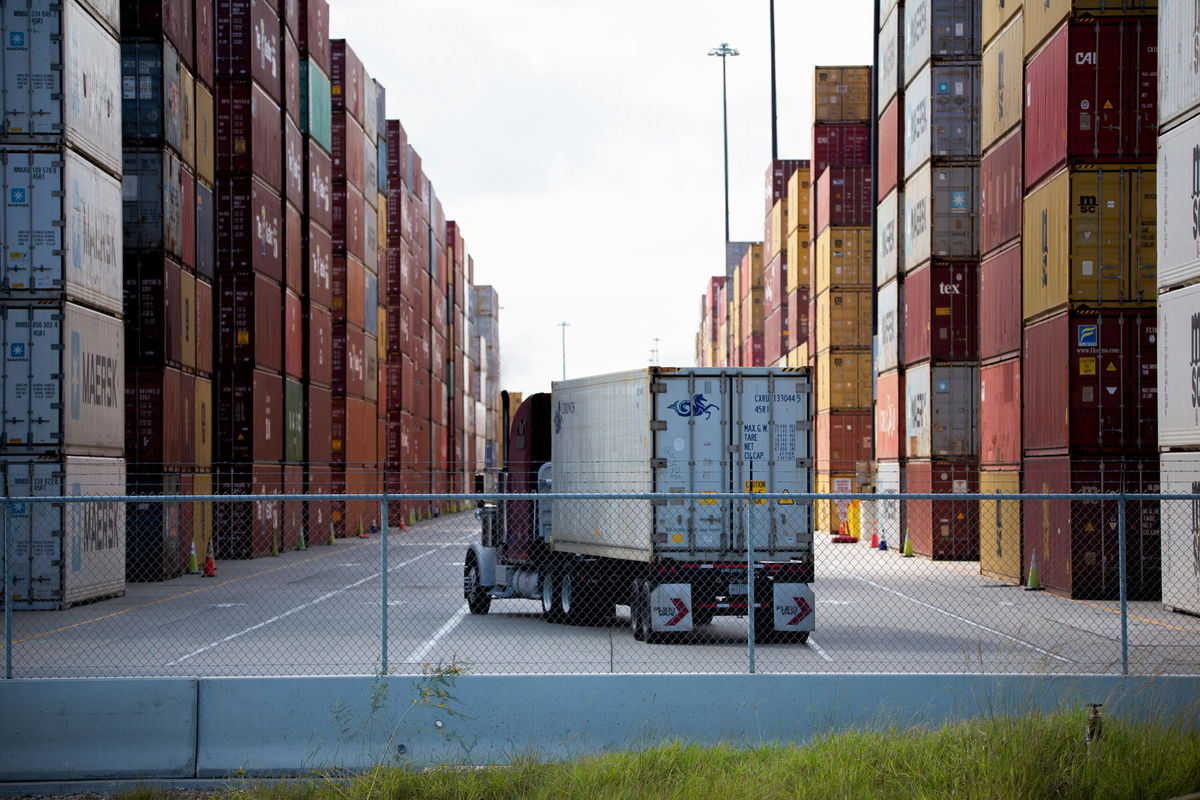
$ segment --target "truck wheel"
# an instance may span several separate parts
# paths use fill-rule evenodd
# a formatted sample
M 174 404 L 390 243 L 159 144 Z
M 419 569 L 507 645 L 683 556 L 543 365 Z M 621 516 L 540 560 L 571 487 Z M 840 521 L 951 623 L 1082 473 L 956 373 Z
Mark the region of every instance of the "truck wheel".
M 490 609 L 491 598 L 487 591 L 480 585 L 478 566 L 473 556 L 469 556 L 464 571 L 464 595 L 467 601 L 469 611 L 473 614 L 482 615 L 487 614 Z
M 659 644 L 666 641 L 667 634 L 653 630 L 652 613 L 650 598 L 653 587 L 649 581 L 643 581 L 642 586 L 641 597 L 642 623 L 645 633 L 644 641 L 649 644 Z
M 630 599 L 630 622 L 633 636 L 636 641 L 645 641 L 645 631 L 643 625 L 643 616 L 641 608 L 642 589 L 640 580 L 634 579 Z
M 768 608 L 767 610 L 759 609 L 755 609 L 754 629 L 755 641 L 759 644 L 772 643 L 779 641 L 778 634 L 774 628 L 774 616 L 772 610 Z
M 559 586 L 559 617 L 561 622 L 568 625 L 579 625 L 584 621 L 584 617 L 582 601 L 586 601 L 585 592 L 580 592 L 578 583 L 571 567 L 567 566 L 560 575 Z
M 543 617 L 547 622 L 556 623 L 560 621 L 561 617 L 560 606 L 561 606 L 560 585 L 556 575 L 548 569 L 541 574 L 541 600 Z

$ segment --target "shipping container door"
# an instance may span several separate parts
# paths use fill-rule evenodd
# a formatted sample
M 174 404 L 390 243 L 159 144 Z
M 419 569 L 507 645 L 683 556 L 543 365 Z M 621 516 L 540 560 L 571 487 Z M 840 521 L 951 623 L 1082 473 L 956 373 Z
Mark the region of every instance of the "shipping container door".
M 9 532 L 14 564 L 18 566 L 13 575 L 12 597 L 19 603 L 35 603 L 62 601 L 63 521 L 62 504 L 14 502 L 8 505 Z M 6 464 L 6 486 L 9 497 L 57 495 L 61 492 L 61 466 L 53 463 L 18 462 Z

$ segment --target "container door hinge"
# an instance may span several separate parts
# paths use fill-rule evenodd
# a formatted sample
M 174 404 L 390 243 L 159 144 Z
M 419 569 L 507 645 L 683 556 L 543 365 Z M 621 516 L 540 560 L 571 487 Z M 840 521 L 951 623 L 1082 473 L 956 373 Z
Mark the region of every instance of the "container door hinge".
M 654 458 L 650 460 L 650 464 L 653 469 L 663 469 L 667 468 L 668 462 L 666 458 Z
M 662 420 L 655 420 L 650 422 L 650 431 L 663 431 L 667 430 L 667 422 Z

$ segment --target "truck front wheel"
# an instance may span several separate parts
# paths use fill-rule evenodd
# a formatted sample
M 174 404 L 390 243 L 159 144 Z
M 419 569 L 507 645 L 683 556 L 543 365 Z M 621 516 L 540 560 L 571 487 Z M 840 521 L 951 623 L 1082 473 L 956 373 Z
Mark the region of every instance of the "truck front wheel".
M 469 610 L 473 614 L 482 615 L 487 614 L 490 609 L 491 598 L 487 591 L 480 585 L 478 564 L 472 553 L 467 559 L 464 571 L 464 594 Z

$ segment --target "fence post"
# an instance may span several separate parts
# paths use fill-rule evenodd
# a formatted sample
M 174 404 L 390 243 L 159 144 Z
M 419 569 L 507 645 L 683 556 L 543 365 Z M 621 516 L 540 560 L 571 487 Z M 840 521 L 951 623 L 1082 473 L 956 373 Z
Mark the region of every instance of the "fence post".
M 1128 658 L 1129 654 L 1128 631 L 1127 584 L 1127 564 L 1126 499 L 1123 492 L 1118 498 L 1118 540 L 1119 554 L 1118 558 L 1119 574 L 1119 588 L 1121 631 L 1121 653 L 1122 675 L 1128 675 Z
M 745 501 L 745 533 L 747 569 L 747 612 L 748 654 L 748 669 L 750 674 L 754 674 L 756 670 L 755 604 L 755 584 L 752 537 L 751 508 L 751 502 L 747 497 Z
M 388 535 L 390 526 L 388 513 L 388 501 L 385 487 L 384 493 L 381 497 L 381 641 L 380 675 L 388 674 L 388 630 L 389 626 L 388 613 Z

